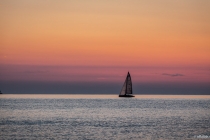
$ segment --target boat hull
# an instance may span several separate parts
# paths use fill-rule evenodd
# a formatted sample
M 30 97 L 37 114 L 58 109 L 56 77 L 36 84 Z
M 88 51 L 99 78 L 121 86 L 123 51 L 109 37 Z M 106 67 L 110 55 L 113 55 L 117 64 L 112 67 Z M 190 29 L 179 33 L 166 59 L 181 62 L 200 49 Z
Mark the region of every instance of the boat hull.
M 119 95 L 119 97 L 136 97 L 133 95 L 128 94 L 126 95 Z

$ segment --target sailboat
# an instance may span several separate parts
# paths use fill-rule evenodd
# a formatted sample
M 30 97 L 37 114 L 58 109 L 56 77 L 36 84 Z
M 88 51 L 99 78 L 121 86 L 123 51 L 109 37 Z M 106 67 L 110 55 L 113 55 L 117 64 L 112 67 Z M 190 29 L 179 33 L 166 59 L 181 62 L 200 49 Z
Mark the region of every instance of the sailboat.
M 124 83 L 121 91 L 119 95 L 119 97 L 134 97 L 136 96 L 132 95 L 132 91 L 133 93 L 132 88 L 132 83 L 130 73 L 128 72 L 127 76 Z

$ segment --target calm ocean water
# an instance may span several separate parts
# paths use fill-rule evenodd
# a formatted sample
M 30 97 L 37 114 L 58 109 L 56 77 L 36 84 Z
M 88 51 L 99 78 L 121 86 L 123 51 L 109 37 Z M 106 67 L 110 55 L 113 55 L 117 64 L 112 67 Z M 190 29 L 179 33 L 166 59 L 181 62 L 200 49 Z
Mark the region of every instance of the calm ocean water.
M 123 98 L 111 97 L 102 98 L 91 96 L 91 98 L 82 98 L 82 95 L 72 98 L 69 96 L 68 98 L 56 96 L 52 98 L 44 96 L 39 98 L 30 98 L 29 94 L 26 99 L 24 94 L 19 97 L 7 97 L 5 96 L 0 98 L 0 139 L 126 139 L 177 139 L 210 139 L 210 99 L 185 97 L 174 98 L 174 97 L 163 98 L 160 96 L 157 98 L 141 98 L 140 96 L 137 98 Z

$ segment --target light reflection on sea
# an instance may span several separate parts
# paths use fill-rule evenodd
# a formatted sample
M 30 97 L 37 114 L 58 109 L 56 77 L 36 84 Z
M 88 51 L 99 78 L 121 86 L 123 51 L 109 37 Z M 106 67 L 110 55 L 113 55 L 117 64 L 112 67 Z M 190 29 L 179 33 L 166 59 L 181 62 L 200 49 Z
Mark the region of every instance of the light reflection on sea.
M 115 95 L 33 95 L 6 95 L 0 96 L 0 139 L 195 139 L 195 136 L 203 135 L 210 136 L 210 100 L 209 96 L 169 95 L 138 95 L 134 98 L 119 98 Z
M 2 94 L 0 97 L 1 98 L 32 98 L 36 99 L 37 98 L 44 99 L 48 98 L 50 99 L 54 98 L 61 99 L 121 99 L 117 96 L 119 95 L 107 94 Z M 135 95 L 135 98 L 142 99 L 210 99 L 210 95 Z

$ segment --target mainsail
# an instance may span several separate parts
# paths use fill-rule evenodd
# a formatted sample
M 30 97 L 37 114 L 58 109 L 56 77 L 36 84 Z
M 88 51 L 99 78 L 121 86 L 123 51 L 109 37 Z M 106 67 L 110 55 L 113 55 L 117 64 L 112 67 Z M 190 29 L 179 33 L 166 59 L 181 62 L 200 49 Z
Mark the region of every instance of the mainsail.
M 132 85 L 130 73 L 128 72 L 127 76 L 121 91 L 120 94 L 121 95 L 132 94 Z

